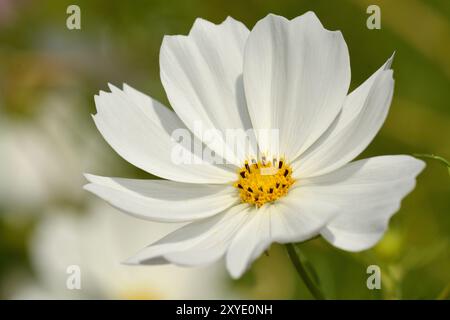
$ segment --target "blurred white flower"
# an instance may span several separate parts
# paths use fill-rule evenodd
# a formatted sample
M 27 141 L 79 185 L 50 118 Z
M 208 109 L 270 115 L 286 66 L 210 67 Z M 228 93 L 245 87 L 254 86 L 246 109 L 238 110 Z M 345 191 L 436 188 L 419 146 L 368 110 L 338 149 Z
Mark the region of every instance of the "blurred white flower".
M 36 117 L 27 118 L 11 117 L 4 113 L 0 113 L 0 205 L 4 212 L 11 212 L 15 214 L 23 211 L 30 212 L 41 209 L 41 207 L 58 198 L 70 199 L 76 201 L 82 198 L 80 188 L 83 184 L 83 180 L 79 173 L 89 168 L 100 168 L 99 163 L 104 164 L 104 147 L 99 139 L 92 134 L 92 130 L 83 127 L 83 122 L 80 118 L 74 104 L 68 103 L 71 99 L 54 94 L 47 97 L 41 104 L 34 106 L 38 111 Z
M 220 26 L 198 18 L 188 36 L 165 36 L 160 53 L 161 79 L 174 112 L 147 96 L 125 85 L 123 90 L 111 86 L 111 93 L 102 92 L 95 97 L 97 112 L 94 119 L 98 129 L 114 150 L 133 165 L 168 180 L 134 180 L 86 175 L 90 183 L 85 188 L 126 212 L 140 218 L 163 222 L 192 222 L 144 249 L 127 262 L 131 264 L 152 264 L 169 263 L 192 266 L 208 264 L 225 256 L 227 268 L 233 277 L 240 277 L 255 259 L 274 242 L 283 243 L 300 242 L 320 234 L 336 247 L 351 251 L 358 251 L 372 247 L 384 234 L 390 218 L 399 208 L 401 200 L 414 188 L 415 178 L 424 167 L 424 162 L 408 156 L 383 156 L 350 162 L 364 150 L 376 135 L 386 118 L 393 94 L 394 82 L 390 59 L 349 95 L 350 69 L 348 49 L 341 32 L 325 30 L 314 13 L 309 12 L 292 20 L 271 14 L 258 22 L 251 32 L 241 23 L 228 17 Z M 197 159 L 199 164 L 186 163 L 176 164 L 170 156 L 176 144 L 170 137 L 176 128 L 188 128 L 211 149 L 230 163 L 233 169 Z M 267 136 L 257 134 L 258 152 L 248 152 L 219 138 L 226 130 L 253 128 L 260 131 L 279 130 L 278 148 L 274 148 Z M 201 138 L 215 129 L 219 137 L 211 144 Z M 262 168 L 268 168 L 271 174 L 264 174 Z
M 126 252 L 137 245 L 155 238 L 175 227 L 151 222 L 143 223 L 126 219 L 109 206 L 95 203 L 82 213 L 67 209 L 53 209 L 42 219 L 30 241 L 31 261 L 39 281 L 22 285 L 10 298 L 18 299 L 179 299 L 216 298 L 227 298 L 225 287 L 219 280 L 226 279 L 224 270 L 216 267 L 205 269 L 182 268 L 177 266 L 148 268 L 138 266 L 134 268 L 120 264 L 119 260 L 125 257 Z M 68 266 L 78 266 L 81 272 L 81 289 L 68 290 L 66 284 L 69 275 L 67 271 Z

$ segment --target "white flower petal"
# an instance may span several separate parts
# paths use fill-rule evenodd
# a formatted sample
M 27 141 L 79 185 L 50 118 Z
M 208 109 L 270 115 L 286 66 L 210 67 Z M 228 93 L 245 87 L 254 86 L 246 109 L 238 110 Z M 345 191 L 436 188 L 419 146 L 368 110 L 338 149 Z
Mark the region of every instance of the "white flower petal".
M 381 238 L 387 227 L 390 217 L 399 209 L 401 200 L 415 187 L 415 178 L 425 166 L 424 162 L 409 156 L 400 155 L 396 156 L 384 156 L 371 158 L 353 162 L 331 173 L 301 181 L 302 185 L 311 191 L 328 198 L 330 202 L 340 207 L 340 212 L 320 233 L 336 247 L 351 251 L 357 251 L 370 248 Z
M 319 234 L 321 229 L 333 218 L 339 213 L 339 207 L 331 201 L 326 195 L 318 194 L 306 187 L 300 186 L 289 191 L 288 195 L 277 200 L 274 204 L 274 212 L 271 216 L 271 237 L 273 242 L 284 243 L 294 243 L 307 240 Z
M 242 81 L 243 50 L 249 31 L 243 24 L 231 18 L 227 18 L 223 23 L 216 25 L 202 19 L 196 20 L 188 36 L 165 36 L 161 47 L 160 58 L 161 79 L 171 105 L 177 114 L 186 125 L 193 132 L 215 152 L 230 163 L 240 166 L 243 159 L 238 157 L 232 148 L 227 150 L 224 146 L 223 135 L 227 129 L 251 129 L 251 122 L 248 114 Z M 210 144 L 201 138 L 207 131 L 212 135 Z M 214 134 L 214 130 L 221 131 Z M 241 145 L 237 151 L 241 150 Z
M 340 32 L 325 30 L 313 12 L 308 12 L 290 21 L 282 17 L 270 14 L 256 24 L 247 41 L 244 56 L 244 85 L 249 111 L 254 126 L 256 130 L 279 129 L 279 150 L 287 159 L 293 159 L 309 147 L 329 126 L 338 114 L 348 91 L 350 80 L 350 66 L 347 46 Z M 272 150 L 271 142 L 259 135 L 260 151 L 277 154 L 278 150 Z
M 394 85 L 394 81 L 392 77 L 393 71 L 389 69 L 392 62 L 392 57 L 368 79 L 350 94 L 346 99 L 342 111 L 324 135 L 318 140 L 292 164 L 295 178 L 315 176 L 327 173 L 339 168 L 352 160 L 364 150 L 373 139 L 381 127 L 387 115 L 392 98 Z
M 175 163 L 172 158 L 172 153 L 179 145 L 171 137 L 174 130 L 185 127 L 174 113 L 156 101 L 126 86 L 124 92 L 111 86 L 112 93 L 101 92 L 95 98 L 97 113 L 93 117 L 97 127 L 105 139 L 117 153 L 130 163 L 148 172 L 167 179 L 181 182 L 196 183 L 227 183 L 235 180 L 235 173 L 204 162 L 198 157 L 186 150 L 193 163 Z
M 223 211 L 239 201 L 236 190 L 233 186 L 224 185 L 192 184 L 161 180 L 141 180 L 117 178 L 103 177 L 91 175 L 86 175 L 86 177 L 91 183 L 83 187 L 111 204 L 115 207 L 139 218 L 162 222 L 184 222 L 209 217 Z
M 271 243 L 270 220 L 271 211 L 274 210 L 273 206 L 264 206 L 258 209 L 253 208 L 249 215 L 249 221 L 241 228 L 232 241 L 228 249 L 226 256 L 226 266 L 231 276 L 236 279 L 240 277 L 255 259 L 260 256 L 263 251 L 266 250 Z
M 275 203 L 263 206 L 258 209 L 254 209 L 251 213 L 251 219 L 240 229 L 231 243 L 227 253 L 227 267 L 232 277 L 238 278 L 248 269 L 252 262 L 260 256 L 262 252 L 268 248 L 272 242 L 283 243 L 288 243 L 304 241 L 319 234 L 321 229 L 334 217 L 337 215 L 339 207 L 332 203 L 328 203 L 326 198 L 317 197 L 307 189 L 301 188 L 293 189 L 286 197 L 278 199 Z
M 245 204 L 241 204 L 231 208 L 216 216 L 191 223 L 169 234 L 165 237 L 153 244 L 145 248 L 124 263 L 131 264 L 150 264 L 173 263 L 189 266 L 200 265 L 210 263 L 221 258 L 227 249 L 232 238 L 241 225 L 248 219 L 249 213 L 249 207 Z

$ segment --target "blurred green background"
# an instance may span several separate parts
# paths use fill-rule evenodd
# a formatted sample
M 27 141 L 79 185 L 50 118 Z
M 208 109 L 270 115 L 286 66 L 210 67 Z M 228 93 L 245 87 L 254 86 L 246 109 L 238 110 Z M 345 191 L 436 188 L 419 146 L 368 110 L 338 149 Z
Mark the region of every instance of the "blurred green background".
M 65 284 L 49 285 L 53 277 L 45 270 L 53 270 L 50 264 L 64 261 L 61 252 L 93 250 L 76 242 L 91 236 L 95 243 L 96 227 L 88 231 L 71 225 L 72 218 L 84 220 L 96 210 L 97 200 L 81 188 L 84 183 L 82 172 L 92 172 L 100 175 L 150 178 L 148 174 L 138 170 L 115 154 L 97 132 L 90 115 L 95 109 L 93 96 L 109 82 L 119 86 L 124 82 L 169 105 L 159 78 L 159 48 L 165 34 L 187 34 L 197 16 L 218 23 L 231 16 L 251 27 L 269 12 L 293 18 L 309 10 L 314 10 L 326 28 L 342 31 L 349 47 L 352 70 L 352 89 L 366 79 L 396 51 L 393 67 L 396 84 L 394 98 L 388 118 L 380 133 L 361 157 L 389 154 L 434 153 L 450 159 L 450 0 L 398 0 L 394 1 L 358 0 L 326 1 L 313 0 L 277 1 L 215 1 L 211 0 L 173 1 L 52 1 L 0 0 L 0 298 L 66 297 L 73 298 L 173 298 L 181 290 L 176 282 L 153 285 L 141 294 L 120 278 L 115 278 L 121 289 L 116 291 L 105 285 L 84 284 L 91 292 L 74 295 L 61 289 Z M 434 299 L 439 296 L 448 298 L 450 278 L 450 178 L 444 166 L 429 160 L 426 170 L 419 176 L 417 187 L 403 202 L 400 210 L 391 221 L 389 230 L 381 242 L 371 250 L 355 254 L 335 249 L 320 238 L 298 245 L 316 272 L 326 297 L 341 299 Z M 312 298 L 297 277 L 282 247 L 273 245 L 268 256 L 263 255 L 242 279 L 233 282 L 218 265 L 217 286 L 208 294 L 205 290 L 203 297 L 286 298 Z M 366 268 L 374 263 L 382 268 L 382 290 L 368 290 Z M 381 7 L 381 30 L 368 30 L 366 7 L 375 3 Z M 66 9 L 71 3 L 81 7 L 81 30 L 68 30 Z M 136 240 L 135 247 L 117 255 L 117 262 L 149 243 Z M 119 241 L 133 237 L 135 226 L 128 229 L 118 228 Z M 187 284 L 181 297 L 194 297 L 199 284 Z M 70 217 L 67 222 L 45 229 L 61 212 Z M 165 295 L 151 293 L 164 291 L 165 287 L 171 286 Z M 112 216 L 119 216 L 116 210 L 107 208 Z M 177 279 L 180 270 L 176 269 L 171 277 Z M 151 274 L 155 270 L 148 268 L 142 272 Z M 58 227 L 63 238 L 55 235 Z M 71 229 L 74 236 L 65 238 Z M 122 221 L 135 219 L 121 216 Z M 130 294 L 114 294 L 124 290 Z

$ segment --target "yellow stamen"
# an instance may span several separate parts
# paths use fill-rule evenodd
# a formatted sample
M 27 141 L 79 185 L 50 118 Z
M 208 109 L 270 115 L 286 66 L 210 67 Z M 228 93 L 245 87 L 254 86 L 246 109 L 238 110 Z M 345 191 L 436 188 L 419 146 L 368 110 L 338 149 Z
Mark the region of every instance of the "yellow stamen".
M 240 195 L 242 202 L 249 203 L 254 205 L 259 208 L 266 203 L 274 201 L 286 195 L 290 187 L 295 181 L 292 177 L 292 168 L 282 159 L 280 160 L 268 161 L 264 158 L 260 161 L 253 160 L 250 162 L 246 161 L 244 166 L 238 171 L 238 179 L 234 184 L 235 187 L 239 189 Z

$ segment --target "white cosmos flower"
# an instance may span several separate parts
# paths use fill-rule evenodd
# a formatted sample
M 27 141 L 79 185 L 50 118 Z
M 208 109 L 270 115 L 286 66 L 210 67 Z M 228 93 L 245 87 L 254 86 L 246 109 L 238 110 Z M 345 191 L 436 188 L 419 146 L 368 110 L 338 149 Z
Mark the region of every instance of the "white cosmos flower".
M 349 95 L 350 69 L 348 50 L 341 32 L 325 30 L 314 13 L 309 12 L 292 20 L 271 14 L 259 21 L 251 32 L 239 21 L 228 18 L 219 26 L 198 18 L 188 36 L 165 36 L 160 53 L 161 79 L 174 112 L 147 96 L 125 85 L 123 91 L 111 86 L 112 93 L 101 92 L 95 99 L 97 110 L 94 120 L 103 137 L 126 160 L 144 170 L 168 180 L 136 180 L 86 175 L 90 182 L 85 188 L 118 208 L 136 217 L 163 222 L 192 222 L 144 249 L 126 262 L 133 264 L 151 264 L 171 263 L 190 266 L 207 264 L 224 257 L 230 274 L 235 278 L 240 277 L 253 261 L 273 242 L 282 243 L 300 242 L 320 234 L 333 245 L 344 250 L 357 251 L 372 247 L 382 236 L 390 218 L 399 208 L 401 200 L 414 188 L 415 178 L 424 167 L 424 163 L 409 156 L 383 156 L 350 162 L 363 151 L 375 136 L 385 120 L 392 97 L 394 82 L 390 59 Z M 279 130 L 279 150 L 271 150 L 271 144 L 263 137 L 258 137 L 258 147 L 266 157 L 256 156 L 257 164 L 246 163 L 256 155 L 240 156 L 236 154 L 226 157 L 216 145 L 209 147 L 231 162 L 234 169 L 209 163 L 195 164 L 174 164 L 169 157 L 175 142 L 171 140 L 171 132 L 177 128 L 188 128 L 193 131 L 196 123 L 200 123 L 203 130 L 247 128 Z M 262 176 L 260 166 L 269 166 L 273 159 L 273 176 Z

